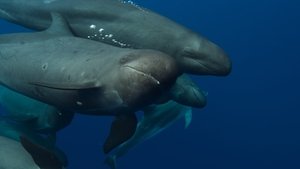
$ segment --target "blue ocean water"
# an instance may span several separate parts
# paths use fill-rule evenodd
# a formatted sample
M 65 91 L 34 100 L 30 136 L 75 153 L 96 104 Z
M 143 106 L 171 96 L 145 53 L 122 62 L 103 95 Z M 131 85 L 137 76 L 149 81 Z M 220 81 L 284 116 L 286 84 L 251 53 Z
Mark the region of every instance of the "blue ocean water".
M 300 31 L 300 1 L 294 0 L 246 0 L 242 1 L 234 0 L 212 0 L 208 1 L 190 0 L 183 1 L 177 0 L 166 0 L 162 1 L 156 0 L 147 1 L 143 0 L 134 0 L 136 4 L 149 8 L 178 22 L 205 36 L 219 45 L 229 54 L 233 62 L 233 71 L 228 77 L 214 77 L 192 76 L 202 88 L 208 92 L 208 105 L 202 110 L 193 109 L 193 122 L 188 129 L 184 129 L 184 123 L 180 122 L 153 138 L 136 147 L 125 156 L 118 160 L 118 168 L 123 169 L 180 169 L 184 168 L 207 169 L 300 169 L 300 110 L 299 106 L 300 90 L 300 51 L 299 47 Z M 107 167 L 103 164 L 104 156 L 101 147 L 109 129 L 112 118 L 77 115 L 71 125 L 58 134 L 58 145 L 67 153 L 70 163 L 69 169 L 101 169 Z M 4 21 L 0 19 L 0 33 L 29 31 L 26 29 Z

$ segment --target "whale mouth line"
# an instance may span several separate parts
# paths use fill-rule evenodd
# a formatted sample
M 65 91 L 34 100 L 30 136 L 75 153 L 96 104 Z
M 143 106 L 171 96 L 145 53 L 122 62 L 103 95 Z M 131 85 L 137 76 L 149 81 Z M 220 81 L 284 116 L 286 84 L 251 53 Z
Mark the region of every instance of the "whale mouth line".
M 198 64 L 205 70 L 209 72 L 210 71 L 212 70 L 208 67 L 208 66 L 204 64 L 198 59 L 191 57 L 187 57 L 184 59 L 191 60 L 193 62 L 197 63 Z
M 188 51 L 186 48 L 183 52 L 184 53 L 184 57 L 185 59 L 195 63 L 199 65 L 202 69 L 208 72 L 211 71 L 211 67 L 210 69 L 208 66 L 201 62 L 201 59 L 197 56 L 200 55 L 201 55 L 201 53 Z
M 148 74 L 142 71 L 137 69 L 134 67 L 127 65 L 126 65 L 122 67 L 127 68 L 134 71 L 135 72 L 147 78 L 152 80 L 155 84 L 159 85 L 160 83 L 160 81 L 158 80 L 150 74 Z

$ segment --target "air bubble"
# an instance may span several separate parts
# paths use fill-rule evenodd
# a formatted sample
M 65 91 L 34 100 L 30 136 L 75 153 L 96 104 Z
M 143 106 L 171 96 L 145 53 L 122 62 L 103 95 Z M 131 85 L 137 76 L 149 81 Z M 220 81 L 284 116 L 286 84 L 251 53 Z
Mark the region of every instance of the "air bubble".
M 96 27 L 96 25 L 92 24 L 91 26 L 90 24 L 90 29 L 95 29 Z

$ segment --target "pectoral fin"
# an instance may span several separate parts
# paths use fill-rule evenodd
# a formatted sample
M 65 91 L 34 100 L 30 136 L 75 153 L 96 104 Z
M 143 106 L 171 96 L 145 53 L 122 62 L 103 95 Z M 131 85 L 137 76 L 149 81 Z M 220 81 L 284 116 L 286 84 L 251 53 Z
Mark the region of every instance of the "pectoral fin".
M 105 142 L 103 146 L 103 150 L 105 154 L 109 153 L 110 151 L 127 140 L 132 137 L 135 132 L 137 125 L 137 119 L 134 113 L 132 113 L 130 114 L 120 115 L 116 116 L 116 117 L 111 126 L 110 132 L 108 137 Z
M 185 128 L 188 128 L 190 125 L 192 121 L 192 109 L 191 108 L 187 110 L 185 114 Z

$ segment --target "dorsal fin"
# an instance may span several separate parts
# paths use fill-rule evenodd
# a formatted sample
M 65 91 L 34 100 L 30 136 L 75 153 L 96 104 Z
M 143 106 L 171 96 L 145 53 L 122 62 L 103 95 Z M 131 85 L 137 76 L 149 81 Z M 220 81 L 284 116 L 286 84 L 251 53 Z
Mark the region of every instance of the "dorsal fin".
M 35 144 L 25 137 L 24 136 L 20 136 L 20 141 L 25 150 L 31 155 L 35 163 L 42 169 L 63 169 L 64 167 L 62 163 L 54 153 L 39 145 Z
M 46 31 L 48 33 L 54 34 L 57 35 L 64 35 L 73 36 L 73 33 L 72 33 L 68 24 L 64 17 L 61 14 L 57 13 L 51 13 L 52 22 L 50 26 Z

